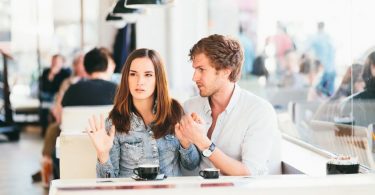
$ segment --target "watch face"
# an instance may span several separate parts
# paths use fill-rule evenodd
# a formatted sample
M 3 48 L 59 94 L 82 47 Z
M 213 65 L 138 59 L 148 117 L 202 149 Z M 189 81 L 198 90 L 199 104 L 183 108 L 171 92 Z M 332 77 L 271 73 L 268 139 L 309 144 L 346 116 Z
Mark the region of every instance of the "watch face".
M 208 157 L 213 153 L 208 149 L 207 149 L 202 152 L 203 156 Z

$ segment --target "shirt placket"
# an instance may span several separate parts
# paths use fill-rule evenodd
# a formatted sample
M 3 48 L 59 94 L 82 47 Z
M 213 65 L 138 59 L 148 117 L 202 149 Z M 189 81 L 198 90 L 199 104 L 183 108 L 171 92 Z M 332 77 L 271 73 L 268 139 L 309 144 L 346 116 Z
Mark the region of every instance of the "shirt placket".
M 152 163 L 154 164 L 158 164 L 159 166 L 159 154 L 158 150 L 157 143 L 156 139 L 155 139 L 153 131 L 149 128 L 148 127 L 148 132 L 150 136 L 150 142 L 152 149 Z

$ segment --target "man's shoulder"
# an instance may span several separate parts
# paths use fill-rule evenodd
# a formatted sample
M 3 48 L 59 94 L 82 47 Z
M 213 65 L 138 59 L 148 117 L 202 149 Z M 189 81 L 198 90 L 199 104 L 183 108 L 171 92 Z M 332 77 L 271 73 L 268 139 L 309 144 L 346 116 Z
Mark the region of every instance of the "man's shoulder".
M 269 110 L 273 110 L 273 108 L 271 104 L 266 100 L 246 90 L 242 89 L 241 90 L 239 95 L 239 99 L 236 105 L 236 106 L 241 108 L 243 110 L 250 110 L 259 109 L 263 110 L 265 109 Z
M 101 88 L 103 85 L 111 87 L 116 87 L 118 86 L 114 83 L 113 82 L 100 79 L 92 79 L 94 80 L 88 79 L 82 79 L 75 84 L 74 85 L 78 87 L 95 86 L 97 86 Z

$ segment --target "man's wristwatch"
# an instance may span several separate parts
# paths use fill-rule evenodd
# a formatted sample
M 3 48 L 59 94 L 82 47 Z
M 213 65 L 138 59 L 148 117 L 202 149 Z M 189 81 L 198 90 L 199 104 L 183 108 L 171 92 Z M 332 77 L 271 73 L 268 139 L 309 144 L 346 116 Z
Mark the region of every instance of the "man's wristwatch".
M 208 158 L 209 157 L 210 157 L 215 149 L 215 147 L 216 147 L 214 143 L 212 142 L 210 146 L 208 146 L 210 147 L 202 151 L 202 154 L 203 156 Z

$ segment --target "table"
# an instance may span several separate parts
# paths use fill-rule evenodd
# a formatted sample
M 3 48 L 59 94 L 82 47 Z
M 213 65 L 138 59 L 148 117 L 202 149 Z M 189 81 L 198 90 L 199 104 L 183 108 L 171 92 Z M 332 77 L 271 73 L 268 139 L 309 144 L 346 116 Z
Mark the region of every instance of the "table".
M 106 194 L 115 195 L 119 194 L 154 195 L 166 195 L 170 194 L 179 195 L 187 194 L 192 195 L 212 195 L 253 194 L 270 194 L 281 195 L 286 194 L 291 195 L 309 194 L 313 195 L 334 194 L 352 194 L 371 195 L 375 194 L 375 174 L 357 174 L 353 175 L 335 175 L 314 177 L 303 175 L 280 175 L 252 177 L 238 177 L 222 176 L 218 179 L 204 179 L 200 177 L 170 177 L 164 180 L 158 181 L 135 181 L 130 178 L 102 179 L 86 179 L 56 180 L 52 181 L 49 194 L 52 195 L 73 195 L 77 194 L 84 195 L 102 195 Z

